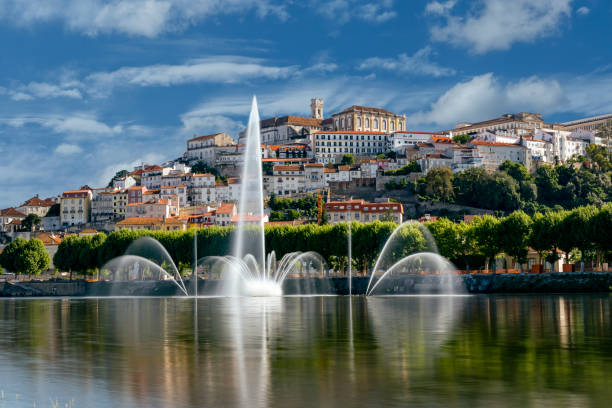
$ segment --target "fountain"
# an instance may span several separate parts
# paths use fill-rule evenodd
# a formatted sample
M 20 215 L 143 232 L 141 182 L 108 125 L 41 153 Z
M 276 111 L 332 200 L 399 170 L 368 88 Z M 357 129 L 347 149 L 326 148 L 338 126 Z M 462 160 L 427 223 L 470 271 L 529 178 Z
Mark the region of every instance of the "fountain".
M 241 189 L 236 228 L 234 232 L 232 255 L 221 257 L 207 257 L 197 262 L 209 270 L 211 274 L 217 274 L 223 278 L 221 294 L 229 296 L 279 296 L 283 293 L 282 286 L 285 279 L 291 275 L 310 276 L 319 276 L 326 275 L 326 264 L 321 256 L 313 252 L 294 252 L 285 254 L 277 265 L 275 252 L 271 252 L 266 258 L 265 246 L 262 172 L 260 122 L 256 97 L 253 97 L 248 125 L 241 180 Z
M 188 296 L 188 292 L 179 272 L 172 258 L 162 244 L 156 240 L 150 237 L 141 237 L 129 245 L 124 255 L 115 258 L 105 264 L 101 269 L 104 273 L 108 273 L 113 280 L 172 280 L 184 294 Z M 169 273 L 166 268 L 170 269 L 172 273 Z
M 365 295 L 408 293 L 431 293 L 450 294 L 461 290 L 458 280 L 454 279 L 454 266 L 446 259 L 439 255 L 435 241 L 426 227 L 421 223 L 414 221 L 409 221 L 398 226 L 387 240 L 374 266 Z

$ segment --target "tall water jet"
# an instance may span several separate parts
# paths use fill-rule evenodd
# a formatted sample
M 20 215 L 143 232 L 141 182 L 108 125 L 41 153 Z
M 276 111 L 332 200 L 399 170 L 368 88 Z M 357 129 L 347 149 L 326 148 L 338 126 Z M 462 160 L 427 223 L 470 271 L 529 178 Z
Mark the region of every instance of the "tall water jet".
M 233 256 L 242 260 L 247 254 L 253 255 L 258 269 L 263 273 L 266 269 L 265 261 L 263 192 L 262 177 L 261 150 L 261 141 L 259 124 L 260 120 L 255 96 L 253 96 L 251 110 L 246 135 L 246 144 L 243 156 L 243 166 L 241 178 L 241 191 L 238 209 L 238 218 L 233 245 Z

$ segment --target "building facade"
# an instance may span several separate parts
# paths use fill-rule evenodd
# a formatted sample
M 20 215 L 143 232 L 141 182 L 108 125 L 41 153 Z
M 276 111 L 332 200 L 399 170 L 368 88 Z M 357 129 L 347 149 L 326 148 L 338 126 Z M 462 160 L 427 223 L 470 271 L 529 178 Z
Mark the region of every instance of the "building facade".
M 355 156 L 374 156 L 384 152 L 386 145 L 386 134 L 381 132 L 334 131 L 323 131 L 314 134 L 315 142 L 315 158 L 317 162 L 325 164 L 339 162 L 344 154 L 351 154 Z
M 405 130 L 406 120 L 406 116 L 395 114 L 384 109 L 354 105 L 338 113 L 332 115 L 333 130 L 338 131 L 380 132 L 387 133 Z
M 60 202 L 60 221 L 63 226 L 81 225 L 89 222 L 92 197 L 92 193 L 91 190 L 71 190 L 63 193 Z

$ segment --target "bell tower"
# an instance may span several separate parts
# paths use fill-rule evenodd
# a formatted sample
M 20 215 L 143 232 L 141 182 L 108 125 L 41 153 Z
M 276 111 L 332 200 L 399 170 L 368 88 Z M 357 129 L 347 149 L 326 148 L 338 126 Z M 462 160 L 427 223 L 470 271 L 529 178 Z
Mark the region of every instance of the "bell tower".
M 323 119 L 323 99 L 321 98 L 312 98 L 311 101 L 311 117 L 314 118 L 319 119 Z

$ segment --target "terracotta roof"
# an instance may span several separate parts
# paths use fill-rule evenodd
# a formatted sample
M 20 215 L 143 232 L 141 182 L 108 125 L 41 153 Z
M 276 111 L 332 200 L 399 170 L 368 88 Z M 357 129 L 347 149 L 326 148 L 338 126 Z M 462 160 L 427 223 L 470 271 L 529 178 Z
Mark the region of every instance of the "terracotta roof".
M 445 159 L 449 159 L 451 158 L 447 156 L 439 153 L 431 153 L 426 155 L 426 158 L 434 158 Z
M 313 160 L 309 158 L 284 158 L 286 159 L 278 158 L 262 158 L 262 162 L 309 162 Z
M 524 148 L 526 147 L 516 144 L 508 143 L 494 142 L 476 141 L 472 141 L 471 143 L 478 146 L 490 146 L 515 147 Z
M 25 202 L 21 205 L 22 207 L 27 206 L 45 207 L 49 207 L 55 204 L 55 202 L 49 198 L 42 200 L 36 196 L 31 198 Z
M 335 168 L 331 168 L 325 167 L 324 169 L 324 173 L 337 173 L 337 170 Z
M 20 218 L 24 218 L 27 216 L 26 215 L 18 211 L 14 208 L 10 207 L 12 208 L 8 208 L 0 210 L 0 216 L 7 217 Z
M 417 142 L 416 145 L 416 146 L 421 147 L 425 147 L 432 148 L 434 147 L 432 143 Z
M 195 141 L 203 140 L 212 139 L 217 136 L 223 134 L 223 132 L 218 132 L 220 133 L 211 134 L 209 135 L 197 136 L 188 140 L 188 142 Z
M 413 134 L 417 134 L 432 135 L 438 135 L 442 136 L 446 133 L 442 132 L 430 132 L 412 131 L 395 131 L 391 133 Z
M 94 229 L 84 229 L 79 232 L 79 234 L 96 234 L 100 231 L 98 231 Z
M 12 219 L 10 223 L 9 221 L 9 224 L 16 225 L 21 225 L 22 223 L 23 222 L 19 219 L 13 219 L 13 221 Z
M 262 218 L 265 218 L 265 215 L 245 214 L 236 214 L 231 217 L 231 222 L 257 222 L 262 220 Z
M 227 179 L 228 184 L 240 184 L 240 178 L 236 177 L 231 177 Z
M 299 171 L 301 170 L 301 166 L 299 165 L 276 165 L 273 167 L 273 171 Z
M 216 214 L 229 214 L 233 213 L 235 208 L 235 204 L 231 203 L 224 203 L 216 210 Z
M 364 106 L 354 105 L 348 108 L 347 108 L 340 112 L 340 113 L 344 113 L 356 111 L 363 112 L 373 112 L 392 115 L 395 116 L 400 116 L 389 111 L 381 108 L 368 107 Z M 331 115 L 334 116 L 336 115 Z
M 384 132 L 370 131 L 321 131 L 313 133 L 316 134 L 364 134 L 368 135 L 369 134 L 380 135 L 384 135 L 388 134 Z
M 321 168 L 325 166 L 321 163 L 306 163 L 305 162 L 304 167 L 321 167 Z
M 350 211 L 358 210 L 362 213 L 384 213 L 388 211 L 403 213 L 403 205 L 399 203 L 373 203 L 362 200 L 350 200 L 348 201 L 339 201 L 326 203 L 325 208 L 327 212 L 345 212 L 349 211 L 348 206 L 352 207 Z
M 196 173 L 191 175 L 193 176 L 191 177 L 216 177 L 212 174 L 210 173 L 206 173 L 200 174 L 201 173 Z
M 63 196 L 69 197 L 71 195 L 83 195 L 87 196 L 89 194 L 90 190 L 68 190 L 70 191 L 65 191 L 63 194 Z
M 163 168 L 157 165 L 152 165 L 150 166 L 145 166 L 144 172 L 156 171 L 163 170 Z
M 441 136 L 432 136 L 432 139 L 434 143 L 442 143 L 451 144 L 453 143 L 451 139 L 449 137 Z
M 295 116 L 288 115 L 288 116 L 270 118 L 266 119 L 260 121 L 260 126 L 262 129 L 265 128 L 286 125 L 308 126 L 317 127 L 321 127 L 323 120 L 314 118 Z
M 183 224 L 180 220 L 174 217 L 163 219 L 165 218 L 159 217 L 130 217 L 116 223 L 116 225 L 122 226 L 125 225 L 144 225 L 167 224 Z
M 50 233 L 43 232 L 36 235 L 35 238 L 43 242 L 43 245 L 47 246 L 58 245 L 62 242 L 62 238 Z

